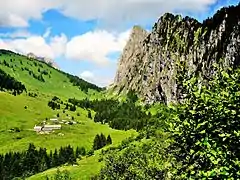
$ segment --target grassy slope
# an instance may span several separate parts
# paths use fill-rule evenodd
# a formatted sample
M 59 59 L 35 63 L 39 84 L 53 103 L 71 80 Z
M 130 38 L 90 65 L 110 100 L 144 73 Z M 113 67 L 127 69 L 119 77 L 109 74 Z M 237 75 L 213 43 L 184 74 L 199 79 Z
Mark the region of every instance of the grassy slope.
M 88 96 L 88 94 L 83 93 L 85 92 L 80 91 L 78 87 L 73 86 L 69 81 L 65 74 L 61 73 L 55 69 L 50 67 L 44 63 L 38 61 L 32 60 L 27 59 L 25 56 L 21 56 L 14 54 L 10 54 L 12 55 L 1 55 L 0 58 L 0 62 L 3 62 L 3 60 L 7 60 L 5 61 L 14 67 L 13 68 L 5 66 L 1 64 L 0 63 L 0 68 L 18 80 L 22 82 L 26 87 L 28 91 L 32 92 L 32 91 L 40 93 L 45 95 L 45 97 L 59 96 L 63 98 L 75 97 L 80 98 L 84 98 Z M 29 75 L 28 71 L 24 70 L 23 72 L 21 68 L 27 68 L 31 70 L 37 75 L 39 75 L 38 69 L 42 70 L 46 70 L 49 74 L 49 75 L 43 75 L 43 79 L 44 78 L 46 82 L 42 82 L 36 79 Z M 44 66 L 43 67 L 43 68 L 39 66 L 40 65 Z M 9 60 L 12 59 L 12 62 Z M 99 95 L 99 93 L 95 94 Z M 37 64 L 37 66 L 34 65 Z M 49 77 L 50 74 L 51 77 Z
M 84 157 L 82 160 L 78 161 L 78 166 L 64 166 L 59 168 L 60 171 L 62 171 L 66 170 L 70 172 L 70 177 L 74 180 L 89 180 L 92 175 L 97 174 L 100 170 L 103 164 L 102 162 L 98 162 L 98 155 L 97 155 L 86 158 Z M 57 170 L 57 168 L 54 168 L 38 174 L 37 174 L 27 179 L 30 180 L 42 180 L 46 179 L 46 176 L 50 177 L 54 177 L 55 174 Z
M 16 96 L 16 97 L 6 93 L 0 93 L 0 123 L 0 141 L 1 145 L 0 149 L 0 153 L 9 151 L 10 150 L 21 150 L 26 148 L 30 142 L 34 143 L 37 147 L 46 147 L 47 149 L 51 149 L 58 148 L 62 146 L 70 144 L 76 146 L 83 146 L 90 150 L 93 140 L 94 136 L 98 133 L 102 132 L 106 135 L 110 134 L 113 140 L 114 141 L 119 142 L 129 134 L 127 132 L 114 130 L 110 128 L 106 125 L 95 123 L 91 120 L 87 118 L 87 111 L 77 108 L 76 112 L 65 111 L 67 112 L 63 113 L 62 114 L 62 110 L 56 111 L 51 110 L 47 105 L 47 99 L 26 97 L 25 95 Z M 70 117 L 74 116 L 75 120 L 80 124 L 69 126 L 71 125 L 63 125 L 63 129 L 54 133 L 47 135 L 40 135 L 36 134 L 33 130 L 34 125 L 48 117 L 50 118 L 55 116 L 59 111 L 60 119 L 67 119 Z M 18 126 L 22 131 L 18 133 L 14 133 L 7 131 L 10 129 Z M 59 131 L 65 135 L 63 136 L 58 136 Z M 28 109 L 24 110 L 24 106 L 28 106 Z M 77 112 L 80 112 L 80 116 L 76 116 Z M 17 139 L 19 137 L 22 139 Z M 65 115 L 68 114 L 68 117 Z
M 52 110 L 47 105 L 48 101 L 55 95 L 61 98 L 61 100 L 65 101 L 69 98 L 74 98 L 81 99 L 86 97 L 93 98 L 102 98 L 102 94 L 92 90 L 87 94 L 72 85 L 69 80 L 65 75 L 41 62 L 33 60 L 28 60 L 26 57 L 13 54 L 9 55 L 0 55 L 0 63 L 4 60 L 14 68 L 0 64 L 0 68 L 23 83 L 26 87 L 28 92 L 33 92 L 38 94 L 37 98 L 29 97 L 25 92 L 21 95 L 15 96 L 5 92 L 0 92 L 0 141 L 1 145 L 0 149 L 0 153 L 4 153 L 11 150 L 16 151 L 26 149 L 30 142 L 34 143 L 37 147 L 45 147 L 49 150 L 70 144 L 75 147 L 78 146 L 83 146 L 88 149 L 90 149 L 94 138 L 97 133 L 103 133 L 106 135 L 110 134 L 114 144 L 118 143 L 127 137 L 131 136 L 134 131 L 127 131 L 129 132 L 113 130 L 106 125 L 98 124 L 87 118 L 87 111 L 78 107 L 76 112 L 67 111 L 63 113 L 64 104 L 60 110 Z M 33 130 L 34 125 L 41 122 L 47 118 L 55 117 L 58 112 L 60 115 L 60 119 L 69 119 L 73 116 L 78 123 L 77 125 L 63 125 L 63 129 L 48 135 L 38 135 Z M 71 172 L 79 171 L 79 169 L 86 174 L 91 173 L 94 168 L 91 167 L 93 161 L 97 160 L 93 157 L 92 157 L 81 161 L 86 168 L 74 167 Z M 51 77 L 43 75 L 45 82 L 41 82 L 29 75 L 28 71 L 21 71 L 25 67 L 32 70 L 34 73 L 38 74 L 38 67 L 41 70 L 47 70 Z M 21 128 L 21 132 L 9 132 L 10 129 L 15 127 Z M 63 136 L 58 136 L 59 131 L 65 135 Z M 39 64 L 43 64 L 43 68 L 39 67 Z M 38 65 L 37 66 L 33 65 L 35 61 Z M 78 111 L 81 116 L 76 116 Z M 100 163 L 94 163 L 96 167 Z M 23 108 L 27 105 L 27 109 Z

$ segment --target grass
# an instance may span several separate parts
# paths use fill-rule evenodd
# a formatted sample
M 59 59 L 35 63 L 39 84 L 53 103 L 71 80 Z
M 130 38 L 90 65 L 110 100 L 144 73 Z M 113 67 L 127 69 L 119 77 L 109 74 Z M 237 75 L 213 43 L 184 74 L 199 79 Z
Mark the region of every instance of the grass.
M 89 180 L 91 177 L 99 172 L 103 164 L 102 162 L 98 162 L 98 155 L 93 155 L 95 156 L 88 157 L 84 157 L 82 160 L 78 161 L 78 166 L 64 166 L 59 168 L 60 171 L 62 171 L 66 170 L 70 173 L 70 177 L 74 180 Z M 54 177 L 57 171 L 57 168 L 54 168 L 35 175 L 27 179 L 28 180 L 42 180 L 46 179 L 46 176 L 50 177 Z
M 62 172 L 62 171 L 66 171 L 69 172 L 70 176 L 72 179 L 73 180 L 87 180 L 91 179 L 91 177 L 99 173 L 101 169 L 104 165 L 104 161 L 99 161 L 101 155 L 101 149 L 96 151 L 95 151 L 93 156 L 87 157 L 87 156 L 82 158 L 82 159 L 77 161 L 77 165 L 74 166 L 70 165 L 66 165 L 59 167 L 50 169 L 40 173 L 34 175 L 26 179 L 29 180 L 45 180 L 46 178 L 46 176 L 50 178 L 53 178 L 55 175 L 58 169 Z M 106 150 L 107 148 L 115 146 L 120 145 L 120 140 L 117 144 L 117 142 L 112 143 L 114 144 L 102 148 Z M 140 144 L 150 140 L 143 140 L 140 142 L 135 141 L 130 144 L 134 144 L 137 146 Z M 132 131 L 129 131 L 129 138 L 130 136 L 135 136 L 137 135 L 136 132 Z
M 42 62 L 35 60 L 31 60 L 25 57 L 26 56 L 22 56 L 15 54 L 1 54 L 0 59 L 0 68 L 24 84 L 29 92 L 36 92 L 42 94 L 46 96 L 59 96 L 65 98 L 75 97 L 79 99 L 86 98 L 86 97 L 91 98 L 100 98 L 102 94 L 93 90 L 86 94 L 77 87 L 72 85 L 67 76 L 63 73 L 53 68 Z M 43 76 L 45 82 L 42 82 L 36 79 L 31 75 L 30 75 L 28 70 L 31 70 L 34 74 L 38 75 L 42 74 L 39 72 L 45 71 L 49 74 Z M 3 65 L 4 59 L 10 66 L 10 67 Z
M 67 111 L 63 114 L 63 110 L 54 110 L 50 109 L 47 105 L 48 100 L 41 97 L 35 98 L 30 97 L 23 95 L 17 96 L 13 96 L 7 93 L 1 92 L 0 95 L 0 137 L 1 135 L 0 141 L 1 145 L 0 149 L 0 153 L 4 153 L 10 151 L 19 151 L 27 148 L 29 143 L 34 143 L 38 147 L 45 147 L 50 150 L 64 146 L 69 144 L 73 146 L 82 146 L 90 150 L 93 140 L 96 134 L 101 133 L 106 135 L 110 134 L 114 142 L 118 143 L 125 138 L 129 136 L 129 132 L 121 131 L 112 129 L 107 125 L 103 125 L 98 123 L 94 123 L 93 120 L 87 118 L 87 111 L 78 107 L 75 112 Z M 63 125 L 62 130 L 57 131 L 51 134 L 43 135 L 36 134 L 33 130 L 34 125 L 40 123 L 47 118 L 57 117 L 55 116 L 58 114 L 60 115 L 59 119 L 71 119 L 73 116 L 75 121 L 79 123 L 75 125 Z M 18 132 L 10 132 L 9 129 L 17 127 L 22 131 Z M 63 136 L 58 136 L 59 131 L 65 135 Z M 77 116 L 77 113 L 80 113 L 80 116 Z M 23 108 L 27 105 L 27 109 Z
M 61 110 L 53 110 L 47 105 L 53 96 L 58 96 L 64 103 L 70 98 L 82 99 L 87 97 L 90 99 L 103 98 L 103 93 L 93 90 L 89 90 L 88 93 L 82 91 L 77 87 L 72 85 L 67 76 L 63 73 L 41 62 L 34 60 L 30 60 L 23 56 L 10 53 L 8 54 L 0 54 L 0 68 L 25 85 L 27 89 L 27 92 L 36 93 L 37 97 L 31 97 L 26 93 L 16 96 L 14 96 L 7 92 L 0 92 L 0 141 L 1 145 L 0 150 L 0 154 L 9 152 L 10 151 L 21 151 L 27 149 L 29 143 L 33 143 L 37 148 L 42 147 L 47 148 L 48 151 L 63 146 L 72 145 L 75 149 L 78 145 L 84 147 L 88 150 L 92 149 L 93 140 L 96 134 L 102 133 L 106 136 L 110 134 L 113 141 L 113 145 L 119 144 L 122 140 L 135 134 L 135 131 L 122 131 L 112 129 L 107 125 L 96 123 L 91 119 L 87 118 L 88 111 L 79 107 L 75 112 L 67 110 L 63 111 L 65 106 L 61 105 Z M 90 175 L 97 173 L 99 171 L 102 164 L 98 162 L 98 155 L 97 155 L 79 160 L 79 166 L 67 166 L 62 168 L 70 169 L 71 174 L 74 179 L 89 179 Z M 62 129 L 49 134 L 41 135 L 36 133 L 33 129 L 34 125 L 38 124 L 47 119 L 47 123 L 49 123 L 51 118 L 56 118 L 57 114 L 59 114 L 59 120 L 68 120 L 73 118 L 78 123 L 74 125 L 62 125 Z M 48 72 L 48 75 L 42 75 L 46 82 L 42 82 L 34 78 L 25 68 L 30 70 L 37 75 L 44 70 Z M 57 169 L 52 169 L 30 178 L 31 179 L 39 179 L 46 173 L 54 173 Z M 13 128 L 19 128 L 21 132 L 15 132 L 9 131 Z M 10 67 L 3 65 L 4 60 L 8 63 Z M 59 133 L 64 134 L 62 137 Z

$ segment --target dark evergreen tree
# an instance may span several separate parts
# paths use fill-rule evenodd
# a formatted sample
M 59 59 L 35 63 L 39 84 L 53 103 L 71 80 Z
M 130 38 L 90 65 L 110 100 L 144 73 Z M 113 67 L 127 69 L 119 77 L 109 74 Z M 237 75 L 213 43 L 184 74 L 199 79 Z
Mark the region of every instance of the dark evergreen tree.
M 93 145 L 93 149 L 96 150 L 100 149 L 101 147 L 101 136 L 100 138 L 99 134 L 97 134 L 94 139 Z
M 110 135 L 109 134 L 107 138 L 106 142 L 107 140 L 107 145 L 108 145 L 112 144 L 112 140 Z
M 81 155 L 79 147 L 77 147 L 75 152 L 75 156 L 76 158 L 80 158 L 80 154 Z
M 70 111 L 76 111 L 76 106 L 74 105 L 72 106 L 70 106 Z
M 101 148 L 105 146 L 106 146 L 107 142 L 105 135 L 104 136 L 101 132 L 100 139 L 100 148 Z
M 59 166 L 60 165 L 59 160 L 59 156 L 56 148 L 53 154 L 53 156 L 52 163 L 53 167 Z
M 26 89 L 24 85 L 20 82 L 19 82 L 14 78 L 7 74 L 3 71 L 0 68 L 0 90 L 6 90 L 13 91 L 15 95 L 20 94 L 24 91 L 26 91 Z
M 88 111 L 88 118 L 91 119 L 92 119 L 91 111 L 89 109 Z

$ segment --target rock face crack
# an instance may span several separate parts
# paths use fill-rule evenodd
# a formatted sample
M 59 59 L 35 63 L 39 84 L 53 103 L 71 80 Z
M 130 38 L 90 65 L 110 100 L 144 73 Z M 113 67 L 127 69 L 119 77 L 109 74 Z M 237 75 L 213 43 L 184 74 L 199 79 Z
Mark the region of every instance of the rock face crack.
M 240 5 L 237 6 L 232 6 L 219 10 L 213 17 L 208 19 L 201 23 L 194 19 L 189 17 L 182 18 L 181 16 L 167 13 L 160 18 L 154 25 L 151 33 L 149 33 L 138 26 L 133 27 L 132 33 L 120 58 L 117 72 L 112 88 L 119 93 L 124 93 L 130 90 L 136 91 L 142 99 L 149 103 L 160 101 L 167 103 L 172 102 L 178 102 L 182 100 L 183 96 L 183 88 L 182 84 L 183 80 L 192 76 L 196 76 L 200 84 L 214 77 L 215 71 L 213 67 L 216 63 L 222 67 L 231 67 L 236 68 L 240 63 Z

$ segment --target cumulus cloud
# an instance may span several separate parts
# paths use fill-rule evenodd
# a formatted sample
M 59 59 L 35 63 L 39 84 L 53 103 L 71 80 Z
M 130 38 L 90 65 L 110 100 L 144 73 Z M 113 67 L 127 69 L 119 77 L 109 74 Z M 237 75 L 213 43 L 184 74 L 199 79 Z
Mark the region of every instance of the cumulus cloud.
M 64 55 L 66 51 L 66 47 L 68 40 L 65 34 L 62 33 L 61 35 L 52 37 L 50 38 L 50 42 L 49 46 L 50 46 L 53 52 L 54 56 L 55 57 L 59 57 Z
M 88 81 L 94 81 L 95 79 L 95 77 L 93 73 L 89 71 L 83 71 L 80 75 L 80 77 Z
M 37 55 L 37 56 L 41 56 L 50 58 L 54 58 L 54 54 L 51 48 L 46 42 L 44 38 L 40 36 L 35 36 L 24 39 L 17 39 L 11 40 L 7 42 L 15 51 L 20 52 L 24 54 L 31 52 Z
M 101 87 L 105 87 L 114 81 L 113 80 L 111 77 L 107 77 L 100 74 L 101 75 L 97 75 L 93 72 L 88 70 L 84 71 L 78 76 L 81 78 L 87 81 L 97 85 Z
M 121 52 L 124 47 L 129 36 L 130 32 L 130 30 L 124 32 L 119 34 L 113 33 L 103 30 L 95 30 L 97 31 L 88 32 L 82 35 L 76 36 L 71 39 L 67 44 L 66 51 L 66 56 L 68 59 L 77 60 L 86 60 L 91 61 L 100 65 L 107 65 L 110 63 L 110 59 L 108 55 L 115 52 Z
M 0 48 L 2 49 L 6 49 L 14 51 L 19 53 L 26 54 L 30 53 L 31 52 L 38 56 L 45 57 L 53 59 L 61 56 L 64 55 L 66 47 L 67 42 L 67 38 L 65 34 L 58 35 L 50 37 L 50 42 L 47 42 L 45 38 L 44 39 L 44 35 L 42 36 L 32 34 L 26 31 L 17 31 L 12 33 L 0 34 L 0 37 L 4 37 L 4 39 L 0 39 Z
M 11 0 L 5 1 L 1 0 L 0 3 L 0 26 L 22 27 L 24 27 L 28 26 L 28 21 L 31 19 L 41 19 L 42 17 L 42 13 L 52 8 L 57 7 L 55 3 L 53 1 L 45 0 Z
M 217 2 L 217 0 L 155 0 L 110 0 L 97 0 L 99 1 L 91 0 L 87 1 L 81 0 L 70 1 L 66 0 L 58 0 L 62 5 L 61 12 L 68 16 L 84 20 L 94 19 L 98 19 L 109 26 L 116 27 L 129 22 L 140 23 L 145 21 L 154 20 L 164 13 L 167 12 L 176 12 L 174 11 L 183 12 L 193 12 L 191 13 L 200 12 L 204 12 L 208 6 L 213 4 Z
M 89 1 L 81 0 L 51 0 L 53 1 L 45 0 L 10 0 L 8 1 L 0 1 L 0 25 L 5 26 L 12 26 L 16 27 L 23 26 L 27 26 L 30 19 L 42 19 L 42 13 L 50 9 L 56 9 L 63 13 L 64 15 L 83 20 L 88 20 L 97 19 L 101 22 L 116 27 L 120 26 L 126 22 L 131 22 L 138 23 L 152 19 L 154 20 L 158 17 L 165 12 L 190 12 L 195 13 L 204 12 L 208 6 L 213 4 L 217 2 L 217 0 L 148 0 L 110 0 L 87 0 Z
M 98 65 L 105 66 L 111 64 L 111 58 L 108 56 L 117 52 L 121 52 L 125 45 L 128 39 L 130 33 L 130 29 L 121 33 L 112 33 L 105 30 L 97 30 L 93 31 L 74 37 L 68 41 L 67 36 L 63 33 L 59 35 L 54 36 L 50 36 L 50 29 L 48 28 L 45 33 L 41 36 L 32 34 L 27 31 L 23 30 L 5 34 L 0 34 L 0 37 L 4 37 L 8 39 L 1 39 L 0 48 L 8 49 L 25 54 L 32 52 L 38 56 L 42 56 L 54 59 L 58 57 L 64 57 L 70 60 L 89 61 Z M 49 42 L 45 40 L 49 38 Z

